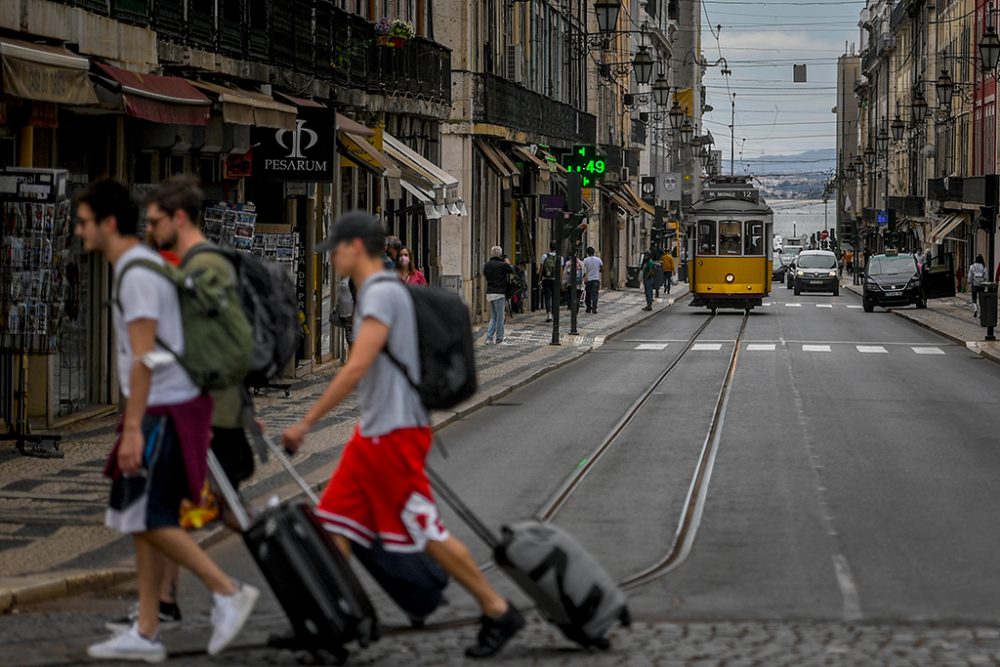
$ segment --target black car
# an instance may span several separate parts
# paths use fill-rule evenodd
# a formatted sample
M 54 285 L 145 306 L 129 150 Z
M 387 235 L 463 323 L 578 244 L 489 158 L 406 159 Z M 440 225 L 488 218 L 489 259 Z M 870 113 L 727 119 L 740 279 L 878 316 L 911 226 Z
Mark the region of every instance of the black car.
M 884 254 L 876 255 L 869 258 L 865 271 L 863 293 L 863 307 L 865 312 L 873 312 L 876 306 L 891 307 L 914 305 L 918 308 L 926 308 L 927 302 L 917 262 L 913 255 L 888 251 Z
M 797 296 L 804 292 L 812 291 L 829 292 L 838 297 L 840 287 L 837 258 L 833 252 L 821 250 L 809 250 L 801 253 L 797 258 L 793 281 L 794 294 Z

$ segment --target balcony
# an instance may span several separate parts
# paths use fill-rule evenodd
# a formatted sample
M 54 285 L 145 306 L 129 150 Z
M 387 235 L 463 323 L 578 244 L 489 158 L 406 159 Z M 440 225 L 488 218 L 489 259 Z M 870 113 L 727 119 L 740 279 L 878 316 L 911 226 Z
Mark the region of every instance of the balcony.
M 596 138 L 596 117 L 570 106 L 529 90 L 507 79 L 491 74 L 475 74 L 473 86 L 474 109 L 473 114 L 474 121 L 502 126 L 562 141 L 567 145 L 588 143 L 593 144 Z
M 947 179 L 942 178 L 936 179 L 929 179 L 927 185 L 928 199 L 941 202 L 950 201 L 956 202 L 962 201 L 963 193 L 963 179 L 959 177 L 952 177 Z
M 889 208 L 895 211 L 898 217 L 906 216 L 907 217 L 922 217 L 924 214 L 924 205 L 925 201 L 921 196 L 909 196 L 899 197 L 889 196 Z

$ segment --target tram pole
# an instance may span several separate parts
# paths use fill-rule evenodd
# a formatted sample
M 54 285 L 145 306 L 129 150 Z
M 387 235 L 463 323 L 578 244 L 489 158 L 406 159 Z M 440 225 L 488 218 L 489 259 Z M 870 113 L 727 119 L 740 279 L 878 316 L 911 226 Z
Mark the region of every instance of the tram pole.
M 576 240 L 577 232 L 573 231 L 570 235 L 571 246 L 569 263 L 570 269 L 569 299 L 570 319 L 570 335 L 578 335 L 577 325 L 579 301 L 577 274 L 577 245 Z M 570 213 L 570 218 L 575 221 L 578 213 L 582 210 L 583 206 L 581 177 L 578 173 L 568 174 L 567 187 L 567 207 Z

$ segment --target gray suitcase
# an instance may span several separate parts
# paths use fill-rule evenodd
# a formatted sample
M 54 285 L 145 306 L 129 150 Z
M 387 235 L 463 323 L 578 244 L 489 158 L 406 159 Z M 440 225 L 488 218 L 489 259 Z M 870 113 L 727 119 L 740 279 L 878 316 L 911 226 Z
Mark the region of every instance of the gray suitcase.
M 428 475 L 435 490 L 493 551 L 494 560 L 537 605 L 541 613 L 562 631 L 567 638 L 585 647 L 608 648 L 607 633 L 617 620 L 625 626 L 631 625 L 626 596 L 604 567 L 573 537 L 557 527 L 537 521 L 526 521 L 503 527 L 501 539 L 474 514 L 436 472 L 428 468 Z

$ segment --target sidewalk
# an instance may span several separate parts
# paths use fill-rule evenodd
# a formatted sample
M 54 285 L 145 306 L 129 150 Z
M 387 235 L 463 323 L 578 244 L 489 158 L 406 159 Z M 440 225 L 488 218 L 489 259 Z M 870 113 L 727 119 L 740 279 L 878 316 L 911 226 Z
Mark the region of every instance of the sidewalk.
M 986 329 L 979 324 L 979 319 L 973 316 L 973 312 L 970 294 L 961 293 L 955 297 L 929 300 L 927 308 L 920 310 L 912 307 L 890 310 L 896 315 L 913 322 L 946 338 L 962 345 L 990 360 L 1000 363 L 1000 343 L 984 341 Z M 847 284 L 846 288 L 860 296 L 863 288 L 859 285 Z
M 101 472 L 114 437 L 115 418 L 109 417 L 78 424 L 62 432 L 63 459 L 24 458 L 12 447 L 0 449 L 0 615 L 22 605 L 105 587 L 132 577 L 131 540 L 102 527 L 108 485 Z M 480 385 L 477 395 L 453 411 L 434 413 L 434 426 L 441 427 L 570 362 L 602 345 L 605 340 L 664 310 L 687 293 L 686 285 L 679 285 L 670 297 L 658 300 L 652 313 L 641 311 L 645 299 L 639 289 L 602 293 L 598 315 L 579 312 L 578 336 L 569 336 L 569 312 L 564 309 L 560 316 L 561 346 L 551 346 L 551 324 L 546 324 L 544 312 L 519 315 L 507 322 L 506 345 L 484 346 L 485 325 L 474 330 Z M 323 485 L 358 416 L 352 397 L 322 421 L 295 462 L 311 485 Z M 273 435 L 300 418 L 308 402 L 321 392 L 336 369 L 330 369 L 294 382 L 289 399 L 279 392 L 257 398 L 258 410 Z M 255 476 L 244 485 L 244 494 L 252 503 L 276 494 L 285 498 L 297 493 L 276 461 L 259 464 Z M 224 530 L 215 524 L 196 534 L 205 545 L 226 535 Z

